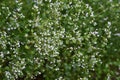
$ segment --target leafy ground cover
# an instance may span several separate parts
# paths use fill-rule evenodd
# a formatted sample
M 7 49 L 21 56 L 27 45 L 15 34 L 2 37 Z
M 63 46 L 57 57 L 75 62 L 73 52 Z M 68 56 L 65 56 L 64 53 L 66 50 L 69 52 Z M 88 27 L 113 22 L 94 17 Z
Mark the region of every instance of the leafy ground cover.
M 119 37 L 114 35 L 115 33 L 119 33 L 120 30 L 119 25 L 120 15 L 119 8 L 120 4 L 118 0 L 112 1 L 113 0 L 108 1 L 102 0 L 9 0 L 5 0 L 0 2 L 0 80 L 58 80 L 110 80 L 108 79 L 115 80 L 119 80 L 120 68 L 120 59 L 119 55 L 120 49 L 119 50 L 120 44 Z

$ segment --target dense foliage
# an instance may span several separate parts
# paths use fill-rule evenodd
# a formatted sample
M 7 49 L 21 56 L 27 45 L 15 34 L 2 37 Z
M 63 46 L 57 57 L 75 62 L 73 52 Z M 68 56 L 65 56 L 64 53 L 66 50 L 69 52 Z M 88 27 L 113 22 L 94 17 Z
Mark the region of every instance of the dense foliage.
M 37 79 L 42 80 L 86 80 L 111 79 L 120 79 L 119 75 L 120 67 L 119 51 L 120 53 L 119 46 L 119 42 L 118 38 L 114 38 L 114 34 L 116 30 L 119 31 L 118 27 L 120 23 L 118 22 L 120 18 L 119 12 L 119 8 L 120 4 L 118 1 L 114 1 L 110 0 L 111 1 L 93 0 L 3 0 L 0 4 L 0 62 L 0 80 L 26 80 L 39 78 Z
M 107 50 L 103 56 L 101 60 L 102 60 L 102 64 L 96 67 L 96 71 L 94 72 L 98 72 L 94 74 L 96 75 L 98 79 L 104 79 L 119 80 L 120 78 L 120 56 L 119 52 L 120 54 L 120 48 L 119 50 L 120 44 L 120 35 L 119 37 L 120 30 L 120 26 L 119 28 L 120 22 L 119 24 L 120 18 L 120 1 L 118 0 L 108 0 L 110 1 L 104 0 L 96 0 L 98 1 L 94 0 L 84 0 L 86 4 L 87 3 L 89 4 L 93 7 L 91 8 L 94 8 L 96 14 L 98 14 L 100 15 L 98 16 L 103 18 L 104 16 L 104 19 L 109 20 L 111 23 L 111 37 L 108 41 L 108 43 L 106 49 Z M 106 77 L 109 75 L 109 76 L 107 79 Z

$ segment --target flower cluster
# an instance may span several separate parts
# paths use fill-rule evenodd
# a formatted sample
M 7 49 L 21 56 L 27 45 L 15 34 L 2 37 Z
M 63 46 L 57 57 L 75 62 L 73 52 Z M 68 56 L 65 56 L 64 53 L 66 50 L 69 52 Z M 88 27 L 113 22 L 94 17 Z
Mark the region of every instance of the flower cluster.
M 102 63 L 100 59 L 100 58 L 102 54 L 101 53 L 104 49 L 104 48 L 107 44 L 107 39 L 110 37 L 111 33 L 109 28 L 110 28 L 112 23 L 110 21 L 106 21 L 106 25 L 99 28 L 96 26 L 100 26 L 101 23 L 99 23 L 98 18 L 90 5 L 85 3 L 81 0 L 71 0 L 73 1 L 65 0 L 14 0 L 9 0 L 8 3 L 4 2 L 0 4 L 2 7 L 0 11 L 0 16 L 2 15 L 1 19 L 3 19 L 0 25 L 1 26 L 0 33 L 0 64 L 0 76 L 2 79 L 13 80 L 24 77 L 24 79 L 30 79 L 37 75 L 42 74 L 44 78 L 49 80 L 53 79 L 57 80 L 76 79 L 88 79 L 92 77 L 91 72 L 95 70 L 95 66 L 96 64 L 100 64 Z M 108 20 L 105 17 L 104 20 Z

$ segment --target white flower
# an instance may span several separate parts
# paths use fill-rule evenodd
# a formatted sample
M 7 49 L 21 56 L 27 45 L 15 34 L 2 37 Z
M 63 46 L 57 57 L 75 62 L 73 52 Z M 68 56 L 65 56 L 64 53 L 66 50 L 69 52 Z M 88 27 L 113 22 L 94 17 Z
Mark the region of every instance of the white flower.
M 94 13 L 92 11 L 90 16 L 93 17 L 94 15 Z
M 109 0 L 111 2 L 114 0 Z
M 111 22 L 108 21 L 108 26 L 111 26 Z
M 120 37 L 120 33 L 117 33 L 113 35 L 118 36 Z
M 96 26 L 97 24 L 98 23 L 94 22 L 93 25 Z

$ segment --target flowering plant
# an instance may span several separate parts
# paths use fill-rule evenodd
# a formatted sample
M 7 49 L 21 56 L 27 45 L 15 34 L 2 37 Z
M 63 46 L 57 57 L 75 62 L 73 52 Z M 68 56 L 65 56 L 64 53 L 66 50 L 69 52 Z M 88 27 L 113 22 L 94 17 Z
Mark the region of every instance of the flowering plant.
M 110 29 L 111 25 L 111 21 L 107 20 L 107 16 L 103 17 L 100 18 L 101 15 L 96 14 L 94 10 L 91 5 L 87 4 L 81 0 L 75 0 L 71 1 L 67 0 L 15 0 L 10 0 L 8 1 L 2 1 L 0 4 L 0 20 L 1 18 L 0 27 L 0 75 L 1 79 L 5 80 L 26 79 L 24 80 L 33 79 L 39 76 L 43 79 L 48 80 L 56 79 L 54 80 L 61 80 L 72 79 L 70 80 L 79 79 L 91 79 L 95 76 L 91 74 L 93 73 L 97 64 L 101 64 L 102 63 L 101 58 L 103 52 L 104 54 L 108 40 L 111 36 L 111 32 Z M 100 23 L 101 20 L 105 20 L 101 22 Z

